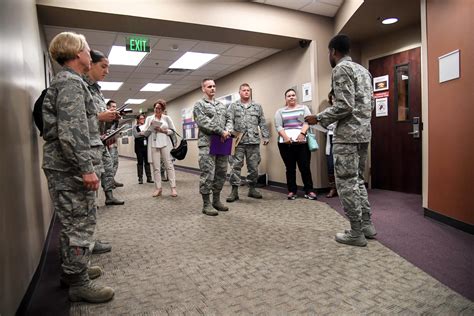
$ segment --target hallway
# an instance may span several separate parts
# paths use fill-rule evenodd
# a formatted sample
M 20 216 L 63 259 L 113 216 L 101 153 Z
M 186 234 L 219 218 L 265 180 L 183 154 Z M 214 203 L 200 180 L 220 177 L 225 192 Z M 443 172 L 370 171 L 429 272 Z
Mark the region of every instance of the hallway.
M 104 207 L 103 195 L 99 199 L 99 213 L 98 238 L 112 242 L 113 248 L 111 253 L 93 256 L 92 264 L 102 266 L 106 272 L 97 282 L 114 287 L 116 297 L 109 303 L 96 305 L 77 303 L 71 305 L 70 315 L 97 315 L 144 314 L 148 315 L 185 314 L 225 315 L 241 313 L 246 314 L 399 314 L 454 314 L 469 315 L 474 313 L 474 304 L 442 284 L 375 240 L 365 248 L 346 247 L 333 241 L 334 234 L 347 228 L 346 220 L 326 204 L 302 199 L 287 201 L 282 193 L 263 190 L 264 200 L 254 200 L 246 197 L 246 188 L 241 188 L 241 201 L 229 205 L 232 211 L 208 218 L 200 212 L 201 200 L 198 193 L 197 174 L 177 171 L 178 198 L 171 198 L 168 183 L 164 183 L 162 198 L 152 198 L 153 184 L 137 185 L 135 160 L 121 159 L 118 178 L 126 186 L 116 190 L 116 195 L 126 200 L 125 206 Z M 223 193 L 224 199 L 231 188 L 226 184 Z

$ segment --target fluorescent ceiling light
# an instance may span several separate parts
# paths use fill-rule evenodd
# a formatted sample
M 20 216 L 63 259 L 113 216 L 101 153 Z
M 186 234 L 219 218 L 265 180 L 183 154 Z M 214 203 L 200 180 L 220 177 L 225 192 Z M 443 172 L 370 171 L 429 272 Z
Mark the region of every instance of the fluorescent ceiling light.
M 387 18 L 382 20 L 382 24 L 388 25 L 389 24 L 393 24 L 397 22 L 398 22 L 398 18 L 394 18 L 394 17 L 392 18 Z
M 144 102 L 145 101 L 147 100 L 145 99 L 129 99 L 123 104 L 140 104 Z
M 112 46 L 111 50 L 108 57 L 110 65 L 125 65 L 134 66 L 138 65 L 147 54 L 146 52 L 136 52 L 126 51 L 126 46 Z
M 154 83 L 148 83 L 143 88 L 142 87 L 140 91 L 154 91 L 158 92 L 163 90 L 170 86 L 172 84 Z
M 110 99 L 104 99 L 105 104 L 106 103 L 110 101 Z
M 99 81 L 98 83 L 103 91 L 117 91 L 122 86 L 123 82 L 113 82 Z
M 195 70 L 219 56 L 218 54 L 197 53 L 195 52 L 187 52 L 176 61 L 168 68 L 177 69 L 191 69 Z

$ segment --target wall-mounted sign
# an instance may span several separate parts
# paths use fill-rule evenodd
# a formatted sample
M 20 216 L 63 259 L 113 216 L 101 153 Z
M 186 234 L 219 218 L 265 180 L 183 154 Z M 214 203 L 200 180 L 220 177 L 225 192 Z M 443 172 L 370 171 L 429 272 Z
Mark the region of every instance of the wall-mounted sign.
M 312 99 L 312 94 L 311 83 L 310 82 L 302 84 L 302 101 L 304 102 L 311 101 Z
M 150 50 L 149 39 L 145 37 L 140 37 L 136 36 L 138 37 L 130 37 L 126 38 L 126 49 L 127 51 L 138 52 L 150 52 Z
M 376 116 L 377 117 L 388 116 L 388 98 L 384 97 L 386 98 L 378 98 L 375 100 Z
M 439 57 L 439 81 L 440 83 L 451 80 L 456 79 L 460 77 L 460 53 L 459 49 Z
M 382 76 L 373 78 L 373 88 L 375 92 L 378 91 L 388 90 L 389 88 L 389 78 L 390 77 L 387 75 Z

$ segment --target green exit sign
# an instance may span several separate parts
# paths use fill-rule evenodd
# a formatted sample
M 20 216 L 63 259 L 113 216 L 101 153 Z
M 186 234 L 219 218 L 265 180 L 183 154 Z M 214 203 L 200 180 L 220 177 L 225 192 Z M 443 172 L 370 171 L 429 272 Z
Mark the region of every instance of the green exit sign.
M 150 50 L 149 39 L 144 37 L 130 37 L 126 39 L 126 49 L 127 51 L 140 52 L 150 52 Z

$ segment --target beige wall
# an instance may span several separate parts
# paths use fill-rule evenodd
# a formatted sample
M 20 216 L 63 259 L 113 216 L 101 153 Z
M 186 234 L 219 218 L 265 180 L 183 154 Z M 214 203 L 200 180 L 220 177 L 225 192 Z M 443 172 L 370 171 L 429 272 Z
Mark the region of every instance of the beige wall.
M 304 48 L 297 48 L 276 54 L 264 60 L 245 68 L 226 77 L 216 80 L 217 90 L 217 97 L 237 92 L 241 83 L 246 82 L 250 84 L 253 90 L 253 99 L 263 106 L 266 121 L 271 133 L 270 145 L 261 146 L 262 161 L 258 172 L 268 174 L 271 181 L 286 183 L 285 168 L 280 156 L 277 145 L 277 135 L 274 125 L 274 115 L 277 109 L 281 108 L 285 103 L 283 94 L 286 89 L 296 86 L 298 90 L 298 96 L 301 101 L 301 84 L 311 82 L 313 67 L 311 60 L 313 47 Z M 178 130 L 182 130 L 181 109 L 193 106 L 196 101 L 202 97 L 202 91 L 198 89 L 186 95 L 169 102 L 167 112 L 172 118 Z M 312 154 L 312 174 L 315 187 L 322 187 L 321 174 L 326 172 L 325 168 L 324 151 L 321 150 Z M 188 145 L 188 154 L 184 160 L 175 163 L 179 166 L 198 168 L 198 155 L 197 140 L 189 140 Z M 121 144 L 120 151 L 121 155 L 134 157 L 132 140 L 127 146 Z M 318 106 L 313 107 L 311 102 L 300 102 L 316 110 Z M 318 135 L 321 145 L 324 145 L 324 135 Z M 328 91 L 323 91 L 320 95 L 326 95 Z M 243 173 L 245 176 L 245 167 Z
M 32 122 L 31 110 L 34 102 L 44 87 L 43 47 L 37 20 L 34 0 L 17 1 L 13 0 L 2 1 L 0 13 L 0 31 L 2 43 L 0 50 L 1 83 L 0 88 L 2 101 L 0 105 L 2 116 L 0 146 L 2 150 L 0 156 L 0 206 L 0 315 L 9 315 L 14 314 L 30 282 L 32 276 L 38 264 L 49 225 L 52 217 L 52 213 L 44 177 L 41 168 L 41 141 Z
M 470 0 L 447 1 L 437 0 L 426 0 L 427 39 L 428 93 L 430 127 L 429 131 L 429 167 L 428 208 L 433 211 L 446 216 L 469 224 L 474 226 L 474 214 L 472 205 L 474 170 L 472 163 L 474 159 L 473 122 L 474 112 L 473 101 L 474 59 L 474 45 L 472 41 L 474 37 L 474 27 L 472 18 L 474 14 L 474 2 Z M 460 78 L 439 84 L 439 73 L 438 58 L 457 49 L 460 49 Z

